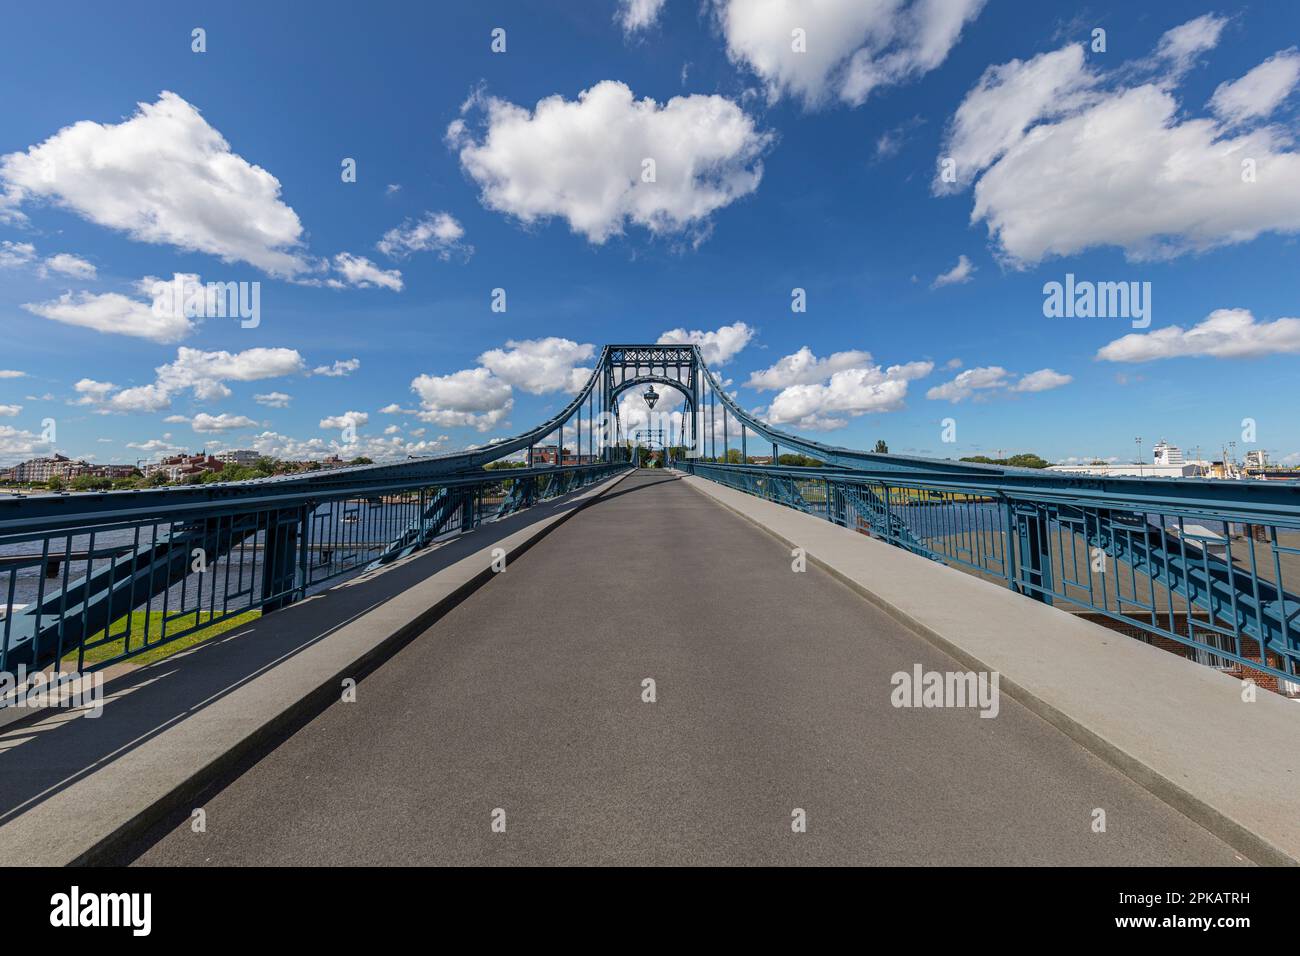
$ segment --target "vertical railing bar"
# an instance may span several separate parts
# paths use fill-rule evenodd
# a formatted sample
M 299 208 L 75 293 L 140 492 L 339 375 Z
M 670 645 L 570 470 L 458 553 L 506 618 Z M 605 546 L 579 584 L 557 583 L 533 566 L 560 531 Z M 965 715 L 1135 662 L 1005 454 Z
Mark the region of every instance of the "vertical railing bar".
M 142 636 L 141 649 L 149 646 L 153 620 L 152 608 L 155 597 L 155 589 L 154 584 L 159 562 L 158 557 L 158 524 L 155 520 L 151 525 L 151 538 L 148 594 L 145 604 L 145 615 Z
M 11 567 L 9 571 L 9 582 L 8 586 L 5 612 L 3 640 L 0 644 L 0 670 L 8 674 L 8 658 L 12 628 L 13 610 L 18 567 Z M 35 635 L 39 635 L 40 625 L 40 606 L 38 602 L 35 629 Z M 41 562 L 38 573 L 39 577 L 44 578 L 45 561 Z M 48 538 L 46 538 L 46 547 L 48 550 Z
M 130 655 L 135 611 L 135 592 L 137 557 L 139 551 L 140 525 L 136 524 L 133 529 L 133 538 L 132 549 L 128 559 L 131 580 L 127 598 L 128 604 L 126 618 L 126 625 L 123 646 L 124 654 Z
M 1246 544 L 1250 557 L 1252 596 L 1256 614 L 1257 630 L 1257 639 L 1261 665 L 1267 667 L 1267 652 L 1266 648 L 1267 630 L 1263 615 L 1263 606 L 1260 595 L 1258 567 L 1254 542 L 1250 529 L 1254 525 L 1243 525 L 1246 529 Z M 1233 600 L 1233 616 L 1234 628 L 1238 633 L 1238 648 L 1240 644 L 1238 618 L 1236 607 L 1236 567 L 1229 559 L 1229 585 Z M 1281 584 L 1279 580 L 1278 595 L 1282 594 Z M 1231 536 L 1227 535 L 1229 542 Z
M 58 632 L 57 636 L 58 646 L 62 646 L 65 635 L 70 567 L 72 559 L 72 544 L 74 536 L 70 534 L 65 534 L 65 544 L 64 559 L 61 566 L 62 572 L 62 585 L 60 597 Z M 40 619 L 44 615 L 39 615 L 36 631 L 33 640 L 37 640 L 41 632 Z M 83 625 L 81 640 L 78 644 L 83 645 L 87 636 Z M 81 670 L 81 659 L 79 655 L 77 670 Z M 37 648 L 33 647 L 34 656 Z
M 1282 627 L 1281 640 L 1289 666 L 1282 668 L 1293 675 L 1300 671 L 1300 656 L 1294 655 L 1288 607 L 1285 598 L 1285 583 L 1280 562 L 1278 538 L 1278 525 L 1269 525 L 1269 542 L 1273 559 L 1279 604 L 1278 615 Z

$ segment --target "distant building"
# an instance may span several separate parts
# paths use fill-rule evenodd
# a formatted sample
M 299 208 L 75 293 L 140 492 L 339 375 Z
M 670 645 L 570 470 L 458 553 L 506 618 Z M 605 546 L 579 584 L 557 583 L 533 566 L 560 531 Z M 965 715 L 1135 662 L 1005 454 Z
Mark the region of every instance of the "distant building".
M 1153 464 L 1158 465 L 1166 465 L 1171 466 L 1185 464 L 1183 453 L 1177 446 L 1172 445 L 1162 439 L 1153 447 Z
M 16 482 L 44 483 L 55 477 L 66 480 L 80 476 L 90 467 L 85 461 L 75 461 L 56 453 L 53 457 L 42 457 L 29 460 L 12 467 L 9 471 L 10 479 Z
M 115 479 L 135 476 L 139 472 L 133 464 L 90 464 L 83 460 L 72 460 L 65 456 L 57 454 L 51 457 L 35 458 L 6 469 L 0 469 L 0 478 L 20 483 L 45 483 L 55 477 L 65 481 L 84 476 Z
M 234 465 L 244 467 L 251 467 L 262 457 L 257 451 L 242 449 L 219 452 L 214 457 L 224 465 Z
M 1262 469 L 1268 467 L 1267 452 L 1261 449 L 1248 451 L 1245 455 L 1244 460 L 1244 466 L 1247 468 Z
M 552 445 L 539 445 L 533 447 L 533 467 L 553 466 L 557 465 L 557 447 Z M 561 465 L 568 466 L 590 464 L 600 461 L 600 456 L 577 453 L 573 450 L 566 447 L 562 451 Z
M 100 477 L 113 479 L 133 477 L 139 472 L 135 465 L 125 464 L 105 464 L 101 465 L 91 465 L 82 473 L 94 477 Z
M 1163 478 L 1206 477 L 1214 476 L 1215 464 L 1204 460 L 1187 460 L 1180 448 L 1162 439 L 1153 447 L 1152 462 L 1110 463 L 1098 460 L 1088 463 L 1050 465 L 1047 471 L 1105 477 L 1159 477 Z
M 182 454 L 165 458 L 156 463 L 146 464 L 143 469 L 144 476 L 149 477 L 158 473 L 164 474 L 169 481 L 177 481 L 196 474 L 221 471 L 225 464 L 213 456 L 202 454 L 193 455 Z
M 1194 461 L 1180 464 L 1120 463 L 1101 463 L 1054 465 L 1045 470 L 1053 472 L 1076 474 L 1103 477 L 1158 477 L 1169 478 L 1192 477 L 1205 477 L 1211 473 L 1211 463 Z

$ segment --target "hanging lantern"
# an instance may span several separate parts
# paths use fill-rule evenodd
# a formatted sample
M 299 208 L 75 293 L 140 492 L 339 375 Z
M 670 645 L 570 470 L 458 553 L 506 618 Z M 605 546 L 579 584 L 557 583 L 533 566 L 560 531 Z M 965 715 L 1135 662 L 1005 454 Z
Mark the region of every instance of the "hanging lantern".
M 643 395 L 643 397 L 648 407 L 653 410 L 654 407 L 660 396 L 655 391 L 652 384 Z

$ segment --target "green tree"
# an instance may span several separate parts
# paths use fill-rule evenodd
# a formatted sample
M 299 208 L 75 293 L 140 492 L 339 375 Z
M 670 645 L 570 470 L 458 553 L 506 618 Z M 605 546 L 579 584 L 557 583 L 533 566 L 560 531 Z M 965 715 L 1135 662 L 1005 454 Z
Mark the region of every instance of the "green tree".
M 887 443 L 883 440 L 877 440 L 874 449 L 875 453 L 882 454 L 889 454 L 889 449 Z
M 79 491 L 86 491 L 109 490 L 113 484 L 112 480 L 106 477 L 102 477 L 89 475 L 79 475 L 72 480 L 71 485 L 71 489 Z
M 367 457 L 359 456 L 349 462 L 350 465 L 366 465 L 373 464 L 373 460 Z
M 1025 468 L 1040 469 L 1049 467 L 1050 463 L 1036 454 L 1030 453 L 1021 453 L 1007 458 L 997 459 L 982 455 L 963 457 L 961 461 L 976 463 Z
M 821 467 L 824 463 L 817 459 L 800 454 L 788 453 L 779 455 L 778 464 L 789 467 Z
M 45 486 L 51 491 L 62 491 L 65 486 L 63 479 L 56 475 L 50 477 Z
M 1039 469 L 1046 468 L 1050 466 L 1049 462 L 1037 455 L 1032 453 L 1025 453 L 1012 456 L 1007 460 L 1007 464 L 1015 467 Z

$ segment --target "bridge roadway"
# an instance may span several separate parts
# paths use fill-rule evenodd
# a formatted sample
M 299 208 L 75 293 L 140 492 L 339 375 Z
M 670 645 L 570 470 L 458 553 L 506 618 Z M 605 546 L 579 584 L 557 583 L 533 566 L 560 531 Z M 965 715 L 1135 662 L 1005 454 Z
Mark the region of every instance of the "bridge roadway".
M 996 719 L 959 709 L 895 709 L 889 677 L 898 671 L 962 668 L 816 567 L 798 575 L 784 546 L 667 474 L 642 470 L 556 530 L 359 684 L 356 703 L 335 703 L 238 776 L 203 797 L 207 832 L 193 833 L 188 820 L 147 840 L 138 864 L 1104 864 L 1242 864 L 1237 853 L 1004 695 Z M 807 811 L 807 833 L 791 832 L 792 809 Z M 657 702 L 641 701 L 645 677 L 657 682 Z M 1106 833 L 1092 832 L 1094 807 L 1106 810 Z M 493 809 L 505 809 L 505 833 L 490 830 Z

